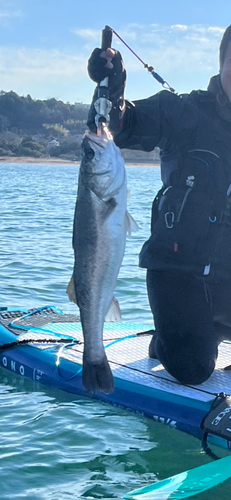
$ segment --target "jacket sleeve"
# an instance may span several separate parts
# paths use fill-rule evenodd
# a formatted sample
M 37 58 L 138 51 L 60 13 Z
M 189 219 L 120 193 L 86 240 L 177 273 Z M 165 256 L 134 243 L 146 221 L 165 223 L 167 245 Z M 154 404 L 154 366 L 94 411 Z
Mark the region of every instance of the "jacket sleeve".
M 187 120 L 185 105 L 184 99 L 177 95 L 173 94 L 168 91 L 162 91 L 152 96 L 145 99 L 132 102 L 126 101 L 126 109 L 123 116 L 121 131 L 114 138 L 115 143 L 121 148 L 140 150 L 150 152 L 157 146 L 161 149 L 165 149 L 170 142 L 177 142 L 178 138 L 182 133 L 184 136 L 187 129 L 192 127 L 192 118 Z

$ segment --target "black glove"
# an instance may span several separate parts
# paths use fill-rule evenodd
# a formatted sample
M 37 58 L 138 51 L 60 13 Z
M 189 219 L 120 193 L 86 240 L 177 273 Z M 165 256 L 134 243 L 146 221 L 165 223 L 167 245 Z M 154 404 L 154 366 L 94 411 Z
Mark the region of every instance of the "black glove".
M 125 83 L 126 77 L 126 73 L 121 55 L 118 51 L 111 49 L 107 49 L 106 53 L 103 49 L 96 48 L 92 53 L 89 59 L 88 64 L 88 72 L 91 79 L 98 84 L 106 77 L 109 77 L 109 81 L 108 83 L 109 87 L 113 87 L 118 86 Z M 111 61 L 111 63 L 107 61 Z
M 107 49 L 107 52 L 101 49 L 96 48 L 91 55 L 88 64 L 88 71 L 90 78 L 98 84 L 108 76 L 108 87 L 109 95 L 108 97 L 112 104 L 112 108 L 110 114 L 110 128 L 113 134 L 120 132 L 120 123 L 122 112 L 124 109 L 124 92 L 126 81 L 126 72 L 120 52 L 111 49 Z M 93 97 L 88 117 L 88 121 L 87 123 L 90 129 L 95 132 L 96 131 L 95 120 L 96 110 L 95 112 L 94 103 L 98 97 L 97 87 Z M 101 57 L 102 53 L 105 57 Z M 111 53 L 112 57 L 109 57 Z

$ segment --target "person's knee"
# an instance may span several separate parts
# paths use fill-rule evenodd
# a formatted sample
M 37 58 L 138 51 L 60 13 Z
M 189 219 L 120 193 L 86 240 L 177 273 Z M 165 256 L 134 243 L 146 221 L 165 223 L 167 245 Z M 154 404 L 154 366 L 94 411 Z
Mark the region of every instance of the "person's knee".
M 216 360 L 212 359 L 202 364 L 198 363 L 197 360 L 185 361 L 180 360 L 176 363 L 171 363 L 166 366 L 167 371 L 180 383 L 184 385 L 198 385 L 206 381 L 210 377 L 214 370 L 215 366 L 215 361 Z
M 192 353 L 191 349 L 186 350 L 173 348 L 172 345 L 170 350 L 169 350 L 160 346 L 160 343 L 156 342 L 156 353 L 158 358 L 170 375 L 171 375 L 179 382 L 184 385 L 197 385 L 203 383 L 210 377 L 214 370 L 217 357 L 217 348 L 214 349 L 214 352 L 210 352 L 204 350 L 199 353 Z

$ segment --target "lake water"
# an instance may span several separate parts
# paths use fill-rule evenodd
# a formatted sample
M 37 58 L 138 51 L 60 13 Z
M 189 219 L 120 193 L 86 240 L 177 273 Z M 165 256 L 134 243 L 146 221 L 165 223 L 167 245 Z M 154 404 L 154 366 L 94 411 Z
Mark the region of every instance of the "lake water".
M 1 485 L 0 500 L 45 500 L 121 499 L 126 492 L 210 461 L 208 457 L 201 452 L 200 441 L 177 430 L 124 410 L 91 399 L 78 397 L 45 387 L 17 377 L 1 368 L 0 373 L 0 424 L 1 442 L 0 463 Z M 56 305 L 66 312 L 77 312 L 76 306 L 68 302 L 65 290 L 72 272 L 73 260 L 72 241 L 72 225 L 77 183 L 78 165 L 0 165 L 1 193 L 0 238 L 1 295 L 0 306 L 30 307 Z M 146 293 L 145 271 L 138 267 L 138 254 L 143 243 L 149 234 L 151 202 L 160 185 L 159 168 L 140 168 L 135 166 L 127 168 L 129 196 L 129 210 L 139 225 L 139 231 L 127 240 L 126 252 L 117 282 L 115 294 L 120 303 L 124 321 L 153 324 Z M 230 500 L 230 481 L 195 498 L 207 500 Z M 214 450 L 222 456 L 223 450 Z

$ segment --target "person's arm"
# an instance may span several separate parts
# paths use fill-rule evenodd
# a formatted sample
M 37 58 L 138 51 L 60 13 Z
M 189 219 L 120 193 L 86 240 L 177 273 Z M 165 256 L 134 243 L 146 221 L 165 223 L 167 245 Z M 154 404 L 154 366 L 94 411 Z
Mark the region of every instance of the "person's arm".
M 95 49 L 90 58 L 88 64 L 88 70 L 90 78 L 94 81 L 99 84 L 104 78 L 108 77 L 109 98 L 112 103 L 112 108 L 110 112 L 110 120 L 109 127 L 113 135 L 115 143 L 121 148 L 135 149 L 150 152 L 157 146 L 164 150 L 169 141 L 179 141 L 179 134 L 184 136 L 188 119 L 185 115 L 185 105 L 184 100 L 168 91 L 164 90 L 148 98 L 132 102 L 130 102 L 124 99 L 124 93 L 126 81 L 126 71 L 124 67 L 123 61 L 120 53 L 112 49 L 105 51 L 101 49 Z M 95 118 L 96 114 L 94 103 L 97 98 L 97 87 L 90 108 L 88 119 L 88 127 L 94 132 L 96 132 Z
M 135 149 L 150 152 L 157 146 L 161 149 L 165 149 L 169 142 L 179 142 L 177 136 L 182 133 L 182 128 L 187 128 L 185 124 L 185 105 L 180 97 L 165 90 L 164 90 L 148 98 L 131 102 L 125 100 L 125 107 L 121 123 L 121 130 L 114 138 L 115 143 L 121 148 Z

